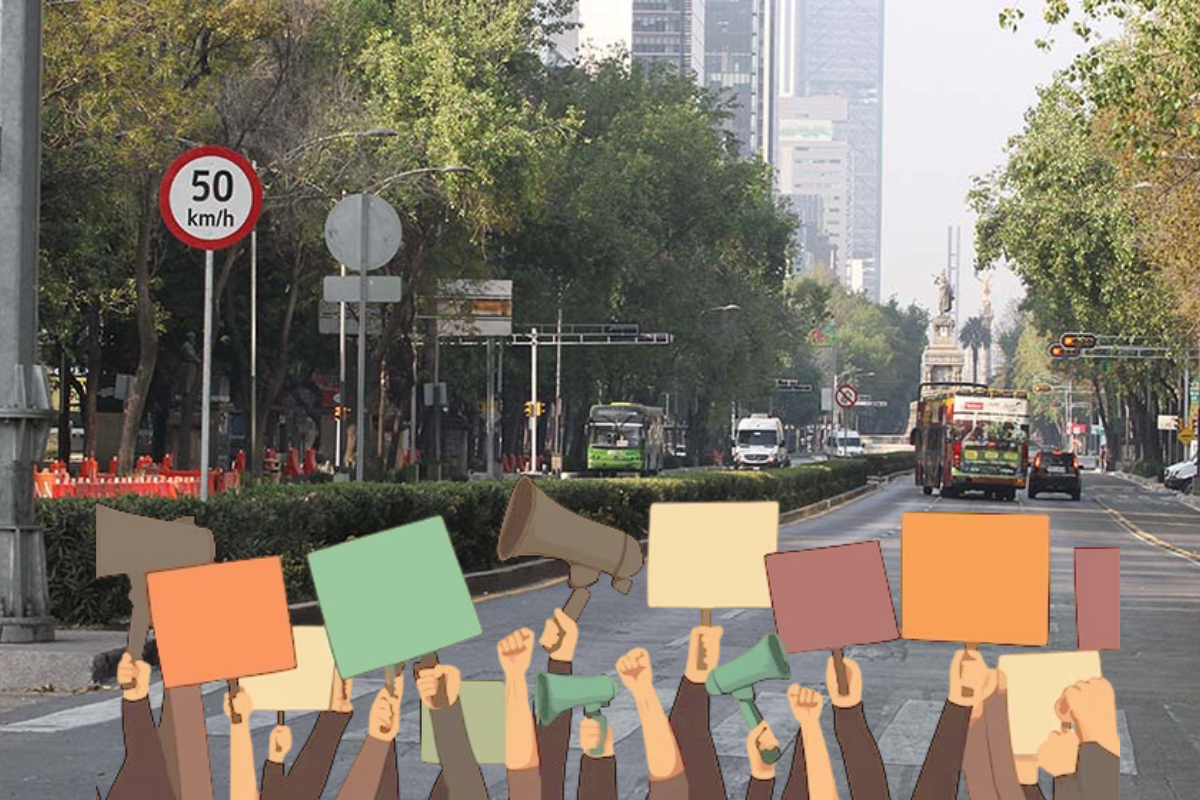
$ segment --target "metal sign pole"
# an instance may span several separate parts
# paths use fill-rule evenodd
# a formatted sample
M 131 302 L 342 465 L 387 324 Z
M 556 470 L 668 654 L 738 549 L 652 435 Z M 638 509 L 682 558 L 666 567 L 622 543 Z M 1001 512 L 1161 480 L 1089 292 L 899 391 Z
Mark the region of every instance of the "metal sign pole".
M 356 480 L 361 482 L 364 478 L 365 431 L 365 382 L 366 360 L 366 341 L 368 325 L 367 312 L 367 284 L 369 233 L 369 196 L 365 191 L 361 196 L 359 264 L 360 284 L 357 370 L 356 421 Z
M 339 412 L 335 421 L 336 427 L 335 468 L 341 468 L 343 463 L 343 428 L 344 408 L 346 404 L 346 305 L 344 301 L 339 301 L 339 368 L 338 401 Z M 346 274 L 346 268 L 343 263 L 340 267 L 340 273 L 343 278 Z
M 531 332 L 531 398 L 530 421 L 530 458 L 529 473 L 536 473 L 538 448 L 537 444 L 538 428 L 537 406 L 538 400 L 537 388 L 538 360 L 538 332 L 535 327 Z
M 258 462 L 256 456 L 257 432 L 257 244 L 257 228 L 251 231 L 250 305 L 251 327 L 250 356 L 250 398 L 249 451 L 249 463 L 251 475 L 257 475 Z M 252 165 L 256 170 L 258 165 L 252 161 Z
M 202 401 L 200 471 L 199 494 L 201 502 L 207 502 L 209 494 L 209 463 L 211 376 L 212 342 L 214 250 L 205 250 L 204 328 L 204 338 L 202 362 Z M 190 430 L 184 433 L 190 437 Z
M 489 479 L 494 478 L 495 446 L 495 417 L 494 412 L 495 398 L 494 339 L 489 337 L 486 346 L 486 376 L 487 386 L 485 398 L 486 406 L 485 415 L 486 444 L 485 448 L 486 468 L 485 472 Z

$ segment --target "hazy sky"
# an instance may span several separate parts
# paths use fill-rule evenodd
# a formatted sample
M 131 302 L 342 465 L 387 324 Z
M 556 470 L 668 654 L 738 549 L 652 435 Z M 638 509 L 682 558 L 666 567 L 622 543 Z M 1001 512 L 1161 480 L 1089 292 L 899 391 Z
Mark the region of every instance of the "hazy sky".
M 1016 35 L 999 30 L 997 15 L 1005 0 L 887 0 L 885 37 L 883 239 L 883 294 L 935 308 L 937 291 L 932 278 L 946 264 L 946 228 L 953 223 L 963 228 L 962 319 L 980 312 L 981 286 L 973 278 L 973 218 L 964 201 L 973 175 L 980 175 L 1003 163 L 1003 148 L 1008 138 L 1023 129 L 1023 113 L 1036 99 L 1036 85 L 1048 83 L 1055 71 L 1067 65 L 1079 46 L 1069 30 L 1056 32 L 1057 47 L 1049 54 L 1035 48 L 1033 38 L 1045 33 L 1045 24 L 1030 24 Z M 1018 278 L 1006 270 L 999 270 L 992 282 L 993 307 L 998 318 L 1012 299 L 1024 294 Z M 1035 3 L 1025 3 L 1031 18 Z

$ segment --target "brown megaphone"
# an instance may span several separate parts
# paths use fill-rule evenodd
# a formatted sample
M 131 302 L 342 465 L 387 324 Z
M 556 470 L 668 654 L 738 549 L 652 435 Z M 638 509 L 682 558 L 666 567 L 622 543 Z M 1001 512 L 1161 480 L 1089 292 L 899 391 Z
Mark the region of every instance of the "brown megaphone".
M 521 556 L 539 556 L 559 559 L 570 563 L 569 584 L 573 591 L 563 611 L 573 619 L 578 620 L 590 597 L 589 587 L 604 573 L 611 574 L 613 588 L 626 595 L 632 587 L 632 577 L 643 568 L 644 557 L 639 543 L 630 535 L 579 516 L 554 502 L 527 477 L 521 477 L 512 492 L 498 541 L 497 554 L 502 561 Z
M 120 511 L 98 504 L 96 508 L 96 578 L 125 574 L 129 577 L 132 609 L 128 639 L 128 651 L 135 660 L 141 658 L 152 622 L 145 576 L 148 572 L 207 564 L 215 560 L 215 545 L 211 530 L 194 526 L 190 518 L 173 522 L 149 518 Z M 134 685 L 122 685 L 125 690 Z

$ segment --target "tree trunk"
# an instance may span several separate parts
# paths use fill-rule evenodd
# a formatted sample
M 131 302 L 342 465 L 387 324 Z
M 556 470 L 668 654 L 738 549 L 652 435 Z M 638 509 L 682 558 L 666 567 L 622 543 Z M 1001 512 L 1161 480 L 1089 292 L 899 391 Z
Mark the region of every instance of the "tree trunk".
M 278 398 L 286 377 L 290 350 L 290 337 L 300 289 L 299 285 L 305 259 L 304 251 L 302 249 L 293 259 L 290 282 L 286 302 L 285 314 L 280 326 L 280 334 L 277 355 L 264 395 L 261 399 L 257 429 L 258 440 L 252 444 L 255 452 L 260 452 L 260 443 L 272 407 Z
M 155 303 L 151 289 L 151 254 L 153 233 L 157 220 L 153 181 L 145 175 L 140 188 L 141 202 L 134 267 L 137 297 L 136 312 L 139 341 L 139 360 L 131 390 L 125 401 L 118 457 L 118 469 L 121 474 L 128 474 L 133 463 L 142 418 L 156 367 L 159 345 L 155 316 Z
M 96 443 L 98 430 L 97 405 L 102 369 L 101 322 L 99 300 L 94 295 L 88 309 L 88 341 L 86 402 L 84 418 L 84 457 L 95 457 L 97 450 Z
M 71 382 L 68 373 L 67 354 L 65 346 L 60 341 L 58 345 L 59 357 L 59 405 L 58 434 L 58 459 L 68 464 L 70 463 L 71 447 L 71 434 L 70 411 Z

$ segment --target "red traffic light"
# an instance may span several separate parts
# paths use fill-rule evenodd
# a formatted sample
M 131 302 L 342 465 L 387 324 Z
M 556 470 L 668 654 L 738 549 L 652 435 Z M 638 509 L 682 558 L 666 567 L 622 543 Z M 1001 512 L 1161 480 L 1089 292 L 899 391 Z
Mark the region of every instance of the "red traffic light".
M 1079 350 L 1067 347 L 1059 343 L 1054 343 L 1048 349 L 1049 355 L 1053 358 L 1072 358 L 1080 356 Z
M 1047 384 L 1038 384 L 1033 387 L 1033 392 L 1038 394 L 1050 392 L 1052 387 Z

